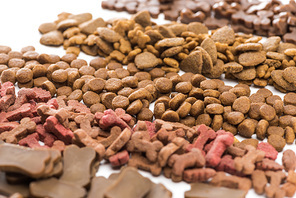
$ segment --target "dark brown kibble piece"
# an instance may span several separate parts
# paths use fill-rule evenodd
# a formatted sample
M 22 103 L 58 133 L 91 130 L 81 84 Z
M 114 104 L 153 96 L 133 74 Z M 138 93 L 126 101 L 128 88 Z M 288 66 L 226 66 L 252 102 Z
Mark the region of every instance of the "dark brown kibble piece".
M 260 116 L 264 119 L 268 121 L 270 121 L 275 118 L 276 114 L 275 110 L 272 106 L 265 104 L 263 104 L 260 108 L 259 110 L 260 114 Z
M 272 145 L 278 152 L 281 152 L 285 146 L 286 144 L 286 142 L 284 138 L 280 136 L 276 135 L 270 135 L 268 138 L 268 143 Z

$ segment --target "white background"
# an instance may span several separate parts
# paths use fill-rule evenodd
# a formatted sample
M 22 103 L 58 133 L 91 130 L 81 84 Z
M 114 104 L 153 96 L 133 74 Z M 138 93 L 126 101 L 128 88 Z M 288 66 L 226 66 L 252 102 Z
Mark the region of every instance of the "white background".
M 102 17 L 105 20 L 116 17 L 123 17 L 130 18 L 129 14 L 125 12 L 118 12 L 106 10 L 102 10 L 100 0 L 51 0 L 47 1 L 35 0 L 6 0 L 8 1 L 0 0 L 0 45 L 6 45 L 11 47 L 13 51 L 18 51 L 23 47 L 30 45 L 34 46 L 39 54 L 40 53 L 56 54 L 62 57 L 65 53 L 62 47 L 49 47 L 41 45 L 39 42 L 41 35 L 38 30 L 39 25 L 46 22 L 52 22 L 57 19 L 57 15 L 62 12 L 68 12 L 74 14 L 78 14 L 88 12 L 92 14 L 94 18 Z M 170 180 L 165 178 L 164 176 L 154 177 L 148 172 L 141 171 L 142 175 L 149 177 L 154 183 L 163 183 L 167 188 L 173 192 L 173 198 L 179 198 L 184 197 L 184 192 L 190 189 L 190 187 L 186 182 L 175 183 Z M 117 172 L 120 170 L 113 170 L 109 164 L 103 164 L 100 167 L 97 175 L 108 177 L 112 172 Z M 89 62 L 93 57 L 81 53 L 78 57 L 84 59 Z M 162 16 L 161 14 L 158 20 L 152 19 L 156 22 L 162 24 L 168 22 L 164 20 L 163 14 Z M 279 92 L 269 85 L 267 88 L 273 92 L 283 97 L 283 94 Z M 250 190 L 247 196 L 248 198 L 255 197 L 260 197 L 255 194 L 253 190 Z M 234 86 L 237 82 L 233 81 L 225 80 L 225 84 Z M 295 151 L 295 144 L 286 147 L 284 149 L 291 148 Z M 251 87 L 252 93 L 256 92 L 258 88 Z M 280 153 L 277 162 L 281 163 L 281 155 Z M 243 138 L 237 136 L 238 140 Z

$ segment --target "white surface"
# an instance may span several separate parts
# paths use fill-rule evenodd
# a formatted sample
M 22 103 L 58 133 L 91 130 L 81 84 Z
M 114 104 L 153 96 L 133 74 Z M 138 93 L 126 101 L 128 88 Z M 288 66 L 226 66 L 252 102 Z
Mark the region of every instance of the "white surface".
M 57 19 L 57 15 L 62 12 L 68 12 L 74 14 L 78 14 L 88 12 L 92 14 L 94 18 L 101 17 L 105 20 L 116 17 L 121 17 L 130 18 L 129 14 L 125 12 L 118 12 L 101 9 L 101 0 L 89 0 L 85 1 L 79 0 L 52 0 L 48 1 L 34 0 L 10 0 L 6 1 L 2 0 L 0 5 L 1 9 L 0 14 L 0 45 L 6 45 L 11 47 L 13 51 L 18 51 L 23 47 L 30 45 L 34 46 L 39 54 L 40 53 L 56 54 L 62 57 L 65 53 L 62 47 L 49 47 L 41 45 L 39 42 L 41 35 L 38 30 L 39 25 L 46 22 L 52 22 Z M 165 178 L 164 176 L 154 177 L 148 172 L 141 171 L 142 175 L 149 177 L 154 182 L 159 183 L 163 183 L 168 189 L 172 191 L 174 198 L 179 198 L 184 197 L 184 192 L 190 189 L 190 187 L 186 182 L 175 183 L 170 180 Z M 102 164 L 99 169 L 97 175 L 108 177 L 112 172 L 118 172 L 118 170 L 113 170 L 109 164 Z M 265 197 L 256 195 L 253 190 L 250 190 L 247 196 L 248 198 L 259 197 Z M 93 57 L 81 53 L 79 57 L 84 59 L 89 62 Z M 154 21 L 162 24 L 168 22 L 164 20 L 163 15 L 160 15 L 159 19 Z M 274 93 L 283 97 L 283 94 L 279 92 L 272 87 L 265 87 L 269 89 Z M 225 84 L 231 85 L 233 86 L 238 84 L 234 81 L 225 80 Z M 292 148 L 295 152 L 295 144 L 284 147 L 285 149 Z M 282 154 L 280 153 L 278 157 L 277 162 L 281 163 Z M 256 92 L 258 88 L 251 87 L 252 93 Z M 239 136 L 235 136 L 240 140 L 244 139 Z

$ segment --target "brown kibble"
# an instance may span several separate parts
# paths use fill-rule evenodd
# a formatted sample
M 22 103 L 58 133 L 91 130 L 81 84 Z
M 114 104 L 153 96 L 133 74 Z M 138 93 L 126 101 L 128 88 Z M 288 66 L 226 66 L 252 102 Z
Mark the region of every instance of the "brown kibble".
M 106 108 L 103 104 L 99 103 L 97 103 L 95 104 L 91 106 L 90 105 L 90 109 L 91 113 L 96 114 L 94 113 L 99 112 L 103 113 L 106 109 Z
M 263 104 L 260 108 L 260 110 L 259 108 L 260 116 L 264 119 L 268 121 L 270 121 L 274 119 L 276 115 L 275 109 L 271 106 L 266 104 Z
M 249 119 L 246 119 L 242 121 L 238 126 L 238 131 L 240 135 L 247 138 L 251 138 L 255 131 L 256 127 L 256 126 L 253 120 Z
M 113 92 L 115 93 L 119 91 L 122 87 L 122 81 L 119 79 L 115 78 L 111 78 L 107 80 L 105 84 L 105 89 L 109 92 Z
M 30 82 L 33 78 L 33 74 L 32 70 L 26 68 L 23 68 L 19 69 L 16 73 L 16 78 L 19 83 L 25 83 Z
M 285 129 L 285 136 L 286 142 L 287 144 L 291 144 L 293 143 L 295 139 L 295 135 L 294 131 L 292 127 L 287 126 Z
M 205 111 L 209 114 L 223 114 L 224 110 L 224 107 L 220 104 L 208 104 L 206 107 Z
M 83 97 L 83 92 L 79 89 L 77 89 L 73 91 L 68 97 L 69 100 L 76 100 L 81 101 Z
M 183 102 L 177 110 L 176 112 L 178 113 L 180 118 L 182 118 L 186 117 L 189 113 L 191 109 L 192 104 L 191 106 L 191 104 L 187 102 Z
M 234 101 L 232 106 L 233 110 L 238 111 L 244 114 L 248 113 L 248 110 L 249 112 L 251 106 L 251 102 L 249 98 L 245 96 L 242 96 L 238 98 Z
M 103 93 L 101 96 L 101 101 L 104 106 L 108 109 L 112 109 L 112 101 L 116 96 L 116 94 L 112 92 L 105 92 L 107 93 Z
M 203 114 L 202 114 L 197 117 L 196 121 L 196 125 L 205 124 L 206 126 L 210 126 L 211 122 L 212 124 L 212 119 L 209 114 L 205 114 L 207 113 Z
M 83 101 L 85 105 L 90 106 L 92 105 L 100 102 L 100 97 L 97 93 L 90 91 L 88 91 L 84 93 L 83 96 Z
M 180 118 L 179 117 L 178 113 L 174 111 L 170 110 L 168 110 L 164 112 L 161 118 L 162 120 L 167 121 L 174 122 L 178 122 Z
M 287 93 L 284 97 L 284 104 L 287 105 L 295 105 L 296 107 L 296 93 L 290 92 L 291 93 Z
M 171 80 L 164 77 L 160 77 L 162 78 L 158 78 L 155 83 L 155 84 L 157 91 L 159 91 L 161 93 L 167 93 L 171 92 L 171 91 L 173 87 L 172 81 Z
M 268 138 L 268 143 L 274 147 L 278 152 L 281 152 L 282 151 L 286 144 L 286 142 L 284 138 L 278 135 L 270 135 Z
M 266 177 L 264 171 L 260 170 L 255 170 L 254 172 L 253 170 L 252 176 L 251 174 L 254 189 L 256 193 L 260 195 L 264 193 L 264 190 L 267 183 L 268 182 Z
M 57 96 L 64 96 L 62 95 L 69 96 L 72 92 L 72 88 L 68 86 L 63 86 L 57 89 Z
M 95 78 L 90 80 L 89 79 L 88 83 L 87 83 L 90 90 L 95 92 L 98 93 L 99 93 L 104 89 L 105 85 L 105 80 L 104 80 L 101 78 Z
M 234 102 L 237 98 L 235 94 L 227 91 L 224 92 L 220 95 L 219 99 L 223 105 L 230 106 L 232 106 Z
M 51 76 L 52 80 L 58 83 L 62 83 L 66 81 L 67 81 L 68 77 L 68 75 L 67 71 L 62 69 L 57 69 L 59 70 L 55 70 L 52 74 Z
M 125 109 L 129 106 L 129 102 L 128 98 L 124 96 L 119 95 L 115 97 L 114 97 L 112 101 L 112 103 L 113 109 L 120 108 Z
M 43 82 L 42 87 L 43 88 L 50 92 L 51 96 L 53 97 L 56 93 L 56 88 L 54 84 L 50 81 L 46 80 L 48 81 Z
M 189 82 L 179 82 L 175 87 L 175 91 L 179 92 L 180 93 L 186 94 L 190 92 L 192 88 L 192 84 Z
M 243 113 L 236 111 L 232 111 L 234 112 L 229 112 L 226 117 L 227 117 L 227 120 L 229 124 L 236 125 L 242 122 L 245 118 Z
M 153 112 L 148 108 L 142 108 L 138 114 L 137 115 L 137 120 L 139 120 L 152 121 L 153 119 Z
M 155 55 L 149 52 L 143 52 L 143 53 L 136 55 L 135 60 L 135 65 L 138 67 L 136 68 L 142 69 L 153 68 L 159 64 L 159 61 Z
M 269 122 L 263 119 L 261 119 L 258 123 L 256 127 L 256 133 L 257 139 L 262 140 L 264 139 L 267 132 L 267 130 L 269 126 Z
M 16 76 L 15 71 L 11 70 L 12 69 L 8 69 L 3 71 L 2 72 L 0 78 L 1 78 L 1 82 L 3 83 L 8 82 L 8 81 L 13 83 L 13 85 L 16 81 Z

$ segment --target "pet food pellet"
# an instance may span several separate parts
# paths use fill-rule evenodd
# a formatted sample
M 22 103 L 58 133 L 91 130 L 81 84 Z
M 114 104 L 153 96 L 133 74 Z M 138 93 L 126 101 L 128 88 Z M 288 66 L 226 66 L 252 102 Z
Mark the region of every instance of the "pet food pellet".
M 163 77 L 159 78 L 158 78 L 155 83 L 156 89 L 161 93 L 167 93 L 171 92 L 172 88 L 173 88 L 173 84 L 171 80 Z
M 179 115 L 177 112 L 170 110 L 168 110 L 164 112 L 161 118 L 162 120 L 167 121 L 174 122 L 178 122 L 180 120 Z
M 130 104 L 128 98 L 124 96 L 119 95 L 115 97 L 114 97 L 112 101 L 112 105 L 114 109 L 119 108 L 126 109 L 129 105 Z
M 268 136 L 268 143 L 274 147 L 278 152 L 281 152 L 285 146 L 286 144 L 286 142 L 284 138 L 280 136 L 276 135 L 272 135 Z
M 83 98 L 83 92 L 79 89 L 77 89 L 73 91 L 68 97 L 69 100 L 74 100 L 81 101 Z
M 90 106 L 92 105 L 100 102 L 100 97 L 97 93 L 90 91 L 88 91 L 84 93 L 83 96 L 83 101 L 85 105 Z

